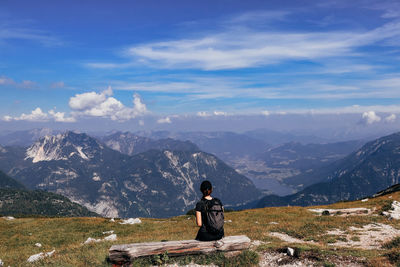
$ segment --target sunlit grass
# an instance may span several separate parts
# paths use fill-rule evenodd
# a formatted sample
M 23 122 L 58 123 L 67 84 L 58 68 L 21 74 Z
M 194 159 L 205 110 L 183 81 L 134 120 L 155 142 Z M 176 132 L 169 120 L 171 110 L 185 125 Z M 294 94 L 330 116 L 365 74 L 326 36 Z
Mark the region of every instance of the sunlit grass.
M 178 240 L 193 239 L 197 231 L 193 216 L 180 216 L 167 219 L 142 219 L 142 224 L 128 225 L 122 225 L 104 218 L 18 218 L 14 220 L 8 220 L 0 218 L 0 259 L 4 262 L 4 266 L 109 266 L 106 260 L 108 251 L 112 244 L 159 241 L 164 240 Z M 269 236 L 269 232 L 280 232 L 305 241 L 315 241 L 311 244 L 291 244 L 298 252 L 300 256 L 313 255 L 314 259 L 318 255 L 322 265 L 325 260 L 337 255 L 364 258 L 366 262 L 374 266 L 385 264 L 390 260 L 396 264 L 396 257 L 388 256 L 392 252 L 398 252 L 397 241 L 381 250 L 367 250 L 344 248 L 333 248 L 330 244 L 339 241 L 343 241 L 344 237 L 328 235 L 326 231 L 335 229 L 348 230 L 350 226 L 360 227 L 372 223 L 386 223 L 400 230 L 400 223 L 379 215 L 381 210 L 394 200 L 400 200 L 400 191 L 393 194 L 385 196 L 365 202 L 358 201 L 337 203 L 329 206 L 321 206 L 316 208 L 346 208 L 357 207 L 376 208 L 375 214 L 364 216 L 319 216 L 302 207 L 279 207 L 230 212 L 225 214 L 226 219 L 225 230 L 226 235 L 246 235 L 252 239 L 267 242 L 258 248 L 258 251 L 275 251 L 283 249 L 289 245 L 277 238 Z M 102 232 L 112 230 L 117 234 L 118 240 L 113 242 L 103 242 L 86 245 L 81 244 L 89 237 L 101 239 L 108 235 Z M 53 256 L 32 264 L 26 262 L 29 256 L 46 251 L 57 250 Z M 184 258 L 182 261 L 194 260 L 198 258 Z M 34 243 L 41 243 L 42 247 L 36 247 Z M 353 239 L 357 240 L 356 234 Z

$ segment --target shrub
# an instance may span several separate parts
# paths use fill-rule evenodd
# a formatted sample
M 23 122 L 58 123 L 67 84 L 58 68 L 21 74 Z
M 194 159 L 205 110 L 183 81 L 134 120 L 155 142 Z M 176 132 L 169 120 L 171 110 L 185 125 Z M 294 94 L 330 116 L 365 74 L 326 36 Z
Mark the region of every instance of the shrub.
M 322 213 L 323 216 L 329 216 L 330 214 L 331 213 L 327 210 L 324 210 Z
M 380 211 L 381 216 L 382 215 L 384 211 L 389 211 L 392 207 L 392 201 L 390 200 L 386 200 L 383 205 Z
M 400 266 L 400 250 L 398 249 L 393 249 L 395 250 L 391 250 L 388 254 L 387 252 L 385 255 L 389 260 L 390 262 L 396 266 Z
M 195 216 L 195 209 L 190 209 L 192 210 L 187 211 L 186 215 L 193 216 Z
M 389 249 L 396 248 L 400 248 L 400 236 L 398 237 L 397 237 L 386 243 L 381 246 L 384 248 Z

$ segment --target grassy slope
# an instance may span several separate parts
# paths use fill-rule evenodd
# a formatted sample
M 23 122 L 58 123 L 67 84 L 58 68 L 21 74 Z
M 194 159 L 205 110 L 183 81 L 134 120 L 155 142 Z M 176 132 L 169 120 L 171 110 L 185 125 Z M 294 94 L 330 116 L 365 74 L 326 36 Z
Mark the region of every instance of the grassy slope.
M 17 216 L 21 217 L 48 216 L 57 216 L 61 217 L 63 216 L 76 217 L 81 216 L 98 217 L 99 215 L 76 203 L 72 202 L 67 198 L 63 196 L 50 192 L 39 190 L 6 189 L 0 188 L 0 216 Z
M 167 240 L 176 240 L 193 239 L 196 234 L 197 228 L 194 224 L 194 218 L 190 216 L 181 216 L 168 219 L 143 219 L 143 224 L 129 225 L 122 225 L 103 218 L 24 218 L 12 220 L 7 220 L 0 218 L 0 258 L 8 266 L 109 266 L 105 261 L 109 247 L 113 244 Z M 226 220 L 233 220 L 225 224 L 226 235 L 237 235 L 244 234 L 255 240 L 271 242 L 261 246 L 258 250 L 267 251 L 271 250 L 276 251 L 287 246 L 284 242 L 267 234 L 271 232 L 282 232 L 301 239 L 318 241 L 319 245 L 290 245 L 304 251 L 304 255 L 312 253 L 320 258 L 321 264 L 330 257 L 347 256 L 365 257 L 367 262 L 376 266 L 383 266 L 389 261 L 385 255 L 389 252 L 396 253 L 400 252 L 399 248 L 381 250 L 335 249 L 327 245 L 332 241 L 332 237 L 324 234 L 326 230 L 339 228 L 344 230 L 351 226 L 359 226 L 377 222 L 389 224 L 400 230 L 400 223 L 389 220 L 382 216 L 354 216 L 350 217 L 328 216 L 315 216 L 305 208 L 295 207 L 281 207 L 277 208 L 267 208 L 226 213 Z M 364 202 L 359 201 L 338 203 L 329 206 L 329 208 L 368 207 L 377 207 L 376 215 L 382 208 L 393 200 L 400 200 L 400 192 L 391 194 Z M 81 245 L 88 237 L 97 238 L 104 238 L 102 231 L 114 230 L 118 237 L 118 241 L 97 243 L 89 245 Z M 40 252 L 47 252 L 55 249 L 56 253 L 51 257 L 30 265 L 25 262 L 29 256 Z M 44 247 L 38 248 L 34 244 L 40 242 Z M 279 224 L 269 224 L 275 221 Z

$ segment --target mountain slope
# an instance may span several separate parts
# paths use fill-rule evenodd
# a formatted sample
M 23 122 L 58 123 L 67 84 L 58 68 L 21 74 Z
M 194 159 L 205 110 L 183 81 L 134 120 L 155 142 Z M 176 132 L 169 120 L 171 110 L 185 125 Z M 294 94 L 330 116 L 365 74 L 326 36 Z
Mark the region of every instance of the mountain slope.
M 357 149 L 361 147 L 361 142 L 357 141 L 350 141 L 346 142 L 333 143 L 321 144 L 303 144 L 295 142 L 286 143 L 270 149 L 258 156 L 265 161 L 267 165 L 273 168 L 278 168 L 284 166 L 297 169 L 302 172 L 324 165 L 346 156 Z
M 362 148 L 340 161 L 340 164 L 336 163 L 337 168 L 326 177 L 322 178 L 330 181 L 323 183 L 314 184 L 295 194 L 284 197 L 268 196 L 264 197 L 258 204 L 259 207 L 269 206 L 292 205 L 299 205 L 303 206 L 310 205 L 326 204 L 346 200 L 353 200 L 367 196 L 372 195 L 378 191 L 389 187 L 400 182 L 400 133 L 396 133 L 365 144 Z
M 56 216 L 77 217 L 100 216 L 97 214 L 90 211 L 78 204 L 71 202 L 68 198 L 52 193 L 39 190 L 32 191 L 12 189 L 0 189 L 0 216 L 32 216 L 36 215 L 45 216 Z
M 27 149 L 24 164 L 20 163 L 17 167 L 10 169 L 9 174 L 18 178 L 20 182 L 32 189 L 43 189 L 61 194 L 97 213 L 111 217 L 131 217 L 135 216 L 158 217 L 164 217 L 182 214 L 193 207 L 200 196 L 199 187 L 202 180 L 209 179 L 215 186 L 215 194 L 228 206 L 240 205 L 258 198 L 261 194 L 247 178 L 237 173 L 223 162 L 214 156 L 201 151 L 151 150 L 132 156 L 125 155 L 104 145 L 95 139 L 85 134 L 69 132 L 61 135 L 43 138 Z
M 268 166 L 275 169 L 288 168 L 292 170 L 292 173 L 298 172 L 299 174 L 284 179 L 283 182 L 291 186 L 295 186 L 300 189 L 304 188 L 315 183 L 327 181 L 321 179 L 329 176 L 329 174 L 339 167 L 336 163 L 361 147 L 365 143 L 361 141 L 345 141 L 347 142 L 342 142 L 322 144 L 313 144 L 289 143 L 279 146 L 268 151 L 261 156 Z
M 25 187 L 20 183 L 14 179 L 5 174 L 4 172 L 0 171 L 0 189 L 8 188 L 9 189 L 25 189 Z

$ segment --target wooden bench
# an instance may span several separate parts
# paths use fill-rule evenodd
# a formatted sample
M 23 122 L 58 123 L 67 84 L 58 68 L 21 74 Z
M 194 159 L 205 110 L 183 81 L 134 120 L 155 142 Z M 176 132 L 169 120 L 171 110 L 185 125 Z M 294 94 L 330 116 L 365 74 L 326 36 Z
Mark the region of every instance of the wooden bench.
M 193 240 L 173 241 L 159 242 L 137 243 L 118 245 L 113 245 L 109 250 L 109 260 L 116 266 L 125 266 L 130 263 L 136 258 L 144 256 L 158 255 L 167 252 L 169 256 L 174 256 L 194 254 L 205 254 L 218 251 L 226 252 L 243 250 L 249 248 L 251 244 L 251 240 L 245 235 L 239 236 L 229 236 L 217 241 L 206 241 L 208 242 Z

